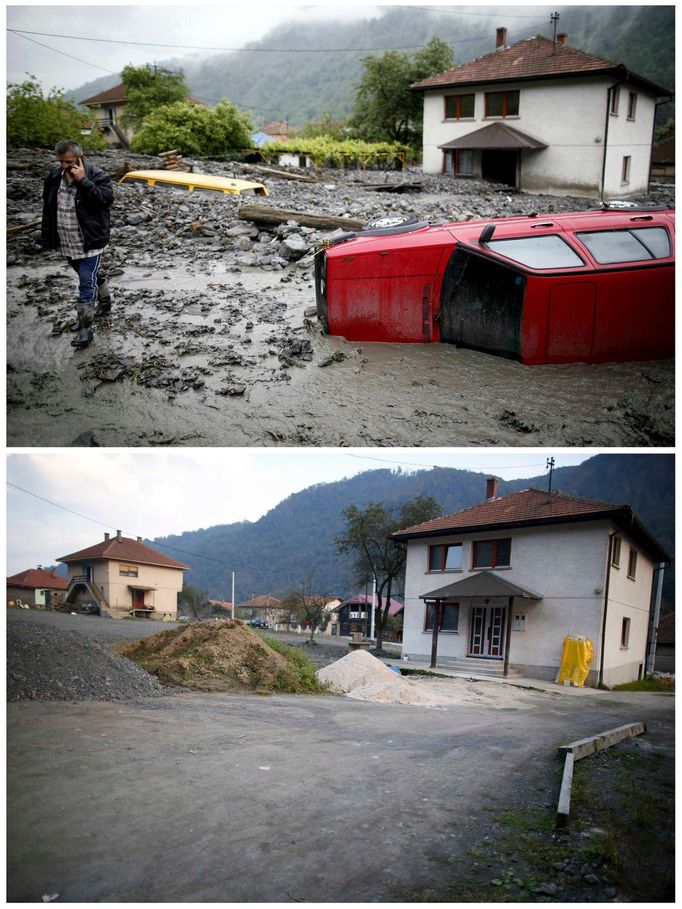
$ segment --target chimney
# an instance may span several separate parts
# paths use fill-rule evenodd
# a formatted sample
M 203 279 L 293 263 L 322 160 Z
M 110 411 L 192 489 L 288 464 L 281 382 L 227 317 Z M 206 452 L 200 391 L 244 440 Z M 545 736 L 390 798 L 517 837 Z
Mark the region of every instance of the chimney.
M 142 538 L 141 536 L 137 536 L 137 541 L 138 543 L 142 543 Z
M 495 477 L 488 477 L 486 481 L 486 501 L 490 501 L 498 497 L 498 486 L 499 480 Z
M 567 34 L 565 33 L 561 33 L 557 35 L 557 42 L 562 45 L 565 44 L 567 38 Z
M 105 542 L 109 541 L 110 537 L 110 533 L 106 532 L 104 534 L 104 540 Z
M 122 533 L 122 531 L 121 530 L 117 530 L 116 533 L 116 537 L 117 541 L 121 541 Z
M 496 50 L 502 48 L 506 46 L 507 34 L 507 27 L 499 27 L 496 31 Z
M 42 570 L 42 565 L 38 565 L 37 568 L 38 570 Z

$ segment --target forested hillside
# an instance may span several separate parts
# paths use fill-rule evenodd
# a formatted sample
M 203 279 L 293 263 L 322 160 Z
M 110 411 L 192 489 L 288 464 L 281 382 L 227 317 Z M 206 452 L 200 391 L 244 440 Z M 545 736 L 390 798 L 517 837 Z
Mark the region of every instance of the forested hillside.
M 256 127 L 273 120 L 285 120 L 300 127 L 327 114 L 339 120 L 349 115 L 365 54 L 391 49 L 412 53 L 436 36 L 453 47 L 455 66 L 494 50 L 496 26 L 507 26 L 509 44 L 535 34 L 553 35 L 546 8 L 510 7 L 477 7 L 474 15 L 463 14 L 461 7 L 444 8 L 443 12 L 410 7 L 368 8 L 375 16 L 356 22 L 281 25 L 240 52 L 165 61 L 163 65 L 183 69 L 192 94 L 211 105 L 225 96 L 244 111 L 251 111 Z M 664 86 L 674 89 L 675 6 L 571 6 L 555 8 L 560 12 L 558 31 L 567 33 L 570 45 L 624 65 Z M 70 94 L 81 100 L 115 84 L 117 79 L 108 77 L 91 82 Z M 663 119 L 672 116 L 671 105 L 663 107 Z M 495 9 L 493 16 L 482 14 Z
M 421 494 L 434 496 L 446 514 L 485 500 L 485 478 L 481 473 L 441 468 L 410 473 L 383 469 L 365 472 L 354 477 L 329 484 L 319 484 L 287 498 L 258 521 L 219 526 L 157 539 L 153 544 L 193 566 L 185 578 L 191 585 L 207 589 L 212 597 L 230 600 L 232 571 L 236 572 L 237 602 L 256 594 L 282 595 L 288 588 L 300 586 L 302 579 L 311 579 L 318 593 L 345 595 L 358 590 L 360 579 L 354 578 L 348 561 L 337 553 L 334 541 L 343 532 L 343 510 L 352 504 L 362 508 L 371 502 L 401 503 Z M 577 466 L 554 471 L 553 489 L 615 504 L 629 504 L 658 540 L 672 553 L 674 548 L 674 460 L 673 456 L 627 455 L 598 455 Z M 533 486 L 547 489 L 547 475 L 500 484 L 500 495 Z M 673 589 L 670 578 L 664 588 L 670 599 Z

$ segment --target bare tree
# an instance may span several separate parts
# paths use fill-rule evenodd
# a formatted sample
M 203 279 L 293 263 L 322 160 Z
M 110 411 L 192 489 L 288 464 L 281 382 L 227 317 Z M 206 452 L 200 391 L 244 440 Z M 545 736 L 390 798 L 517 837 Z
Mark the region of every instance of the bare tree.
M 310 641 L 313 642 L 315 631 L 326 624 L 326 597 L 313 593 L 314 587 L 312 576 L 307 576 L 300 583 L 297 588 L 290 589 L 285 596 L 280 605 L 287 610 L 291 617 L 295 616 L 310 627 Z
M 198 618 L 209 609 L 208 598 L 207 591 L 198 589 L 186 584 L 185 584 L 179 596 L 178 600 L 185 614 Z

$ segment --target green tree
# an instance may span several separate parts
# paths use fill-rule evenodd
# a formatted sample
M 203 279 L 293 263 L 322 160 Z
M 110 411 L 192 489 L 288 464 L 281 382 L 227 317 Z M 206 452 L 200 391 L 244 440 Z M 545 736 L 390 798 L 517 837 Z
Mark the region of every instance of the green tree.
M 657 129 L 655 135 L 655 141 L 659 143 L 675 136 L 675 119 L 668 119 L 665 124 Z
M 84 149 L 94 151 L 103 149 L 106 145 L 99 132 L 95 129 L 92 117 L 64 99 L 62 91 L 53 88 L 45 97 L 38 81 L 33 75 L 21 84 L 11 84 L 8 89 L 7 104 L 7 143 L 9 147 L 29 147 L 52 148 L 62 139 L 71 138 L 80 142 Z M 88 135 L 82 131 L 93 129 Z
M 180 594 L 179 593 L 178 601 L 183 614 L 196 618 L 209 613 L 208 595 L 206 590 L 201 590 L 185 583 Z
M 341 141 L 347 138 L 348 129 L 345 121 L 339 121 L 335 120 L 330 112 L 325 113 L 320 121 L 308 123 L 299 133 L 297 138 L 302 139 L 324 137 L 334 140 Z
M 412 84 L 434 74 L 451 68 L 453 64 L 452 52 L 449 45 L 435 37 L 421 50 L 412 56 L 396 51 L 386 51 L 380 56 L 368 55 L 363 58 L 364 71 L 357 90 L 350 123 L 361 138 L 370 141 L 395 141 L 419 145 L 421 137 L 423 100 L 421 94 L 409 90 Z
M 406 557 L 406 549 L 391 538 L 391 533 L 433 519 L 441 514 L 440 505 L 432 497 L 420 495 L 398 507 L 390 508 L 382 503 L 370 503 L 363 511 L 352 505 L 342 512 L 346 522 L 345 533 L 335 541 L 340 553 L 354 557 L 355 582 L 375 581 L 377 591 L 377 604 L 375 622 L 377 653 L 382 651 L 384 629 L 387 625 L 393 584 L 404 572 Z
M 127 102 L 121 120 L 124 126 L 138 128 L 147 116 L 160 107 L 186 100 L 190 92 L 184 81 L 183 71 L 174 72 L 164 68 L 146 64 L 141 67 L 125 66 L 122 72 L 122 82 L 126 88 Z
M 222 99 L 214 108 L 203 107 L 186 101 L 159 107 L 147 116 L 131 141 L 131 149 L 142 154 L 157 154 L 164 150 L 175 149 L 182 153 L 203 156 L 220 156 L 235 150 L 250 147 L 253 128 L 250 118 L 226 99 Z

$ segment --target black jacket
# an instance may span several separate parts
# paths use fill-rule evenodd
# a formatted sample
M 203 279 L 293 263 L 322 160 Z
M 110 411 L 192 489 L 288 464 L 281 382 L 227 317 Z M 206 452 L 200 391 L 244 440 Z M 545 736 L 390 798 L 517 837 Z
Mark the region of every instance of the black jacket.
M 76 209 L 78 222 L 83 235 L 85 251 L 104 247 L 108 243 L 110 234 L 110 221 L 109 210 L 114 198 L 114 192 L 110 177 L 96 166 L 85 161 L 85 177 L 76 184 Z M 52 170 L 45 180 L 43 190 L 43 211 L 41 235 L 42 247 L 48 249 L 59 249 L 59 239 L 57 225 L 57 200 L 59 185 L 62 178 L 62 167 L 58 166 Z

